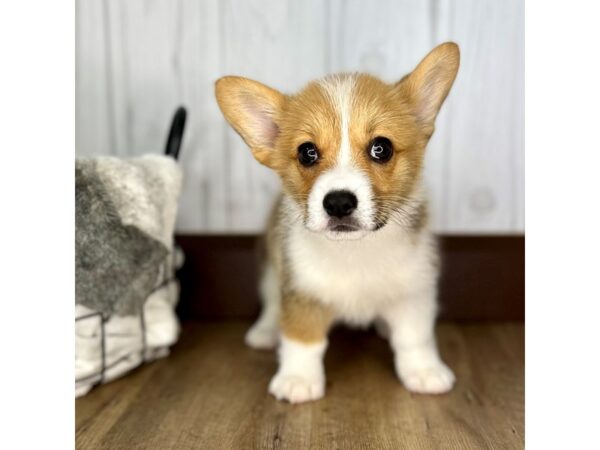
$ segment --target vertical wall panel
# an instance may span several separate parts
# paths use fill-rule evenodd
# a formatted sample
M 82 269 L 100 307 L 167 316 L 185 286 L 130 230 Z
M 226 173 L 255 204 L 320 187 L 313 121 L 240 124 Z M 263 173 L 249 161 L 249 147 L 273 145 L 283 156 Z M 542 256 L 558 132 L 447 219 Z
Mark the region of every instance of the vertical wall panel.
M 444 232 L 493 232 L 523 229 L 522 201 L 523 196 L 522 171 L 524 148 L 523 135 L 524 118 L 523 77 L 523 5 L 521 1 L 463 0 L 459 2 L 444 0 L 439 3 L 437 41 L 453 40 L 461 46 L 461 67 L 445 112 L 439 138 L 443 141 L 448 160 L 444 216 Z
M 228 209 L 227 166 L 228 156 L 224 140 L 225 124 L 214 98 L 214 81 L 220 76 L 222 59 L 221 25 L 220 21 L 219 0 L 201 1 L 187 0 L 180 3 L 177 13 L 177 27 L 178 37 L 173 60 L 177 68 L 176 73 L 179 102 L 184 104 L 188 110 L 188 123 L 181 158 L 181 162 L 185 172 L 184 187 L 178 219 L 178 230 L 192 232 L 199 230 L 207 232 L 219 232 L 231 229 L 230 216 Z
M 107 21 L 102 1 L 78 1 L 76 9 L 76 143 L 77 154 L 84 155 L 100 154 L 110 152 L 112 132 L 110 128 L 110 110 L 109 112 L 106 44 L 107 36 L 106 31 Z
M 115 150 L 119 155 L 131 155 L 162 150 L 168 120 L 174 106 L 177 87 L 176 67 L 173 61 L 175 42 L 177 35 L 176 9 L 179 2 L 136 0 L 112 0 L 108 2 L 111 25 L 110 53 L 112 57 L 112 71 L 114 95 L 113 101 L 115 122 L 122 127 L 118 132 L 121 137 Z
M 514 82 L 511 98 L 513 102 L 511 117 L 513 121 L 511 162 L 512 190 L 512 208 L 513 214 L 512 221 L 507 229 L 513 231 L 525 231 L 525 225 L 525 106 L 525 27 L 524 6 L 522 2 L 513 0 L 508 7 L 514 11 L 509 16 L 512 23 L 512 54 L 510 61 L 515 71 L 512 75 Z
M 336 0 L 329 2 L 330 35 L 329 50 L 331 71 L 362 71 L 371 73 L 389 82 L 395 82 L 412 69 L 424 54 L 431 49 L 433 33 L 433 24 L 431 18 L 431 6 L 428 0 L 415 2 L 411 0 L 389 0 L 374 2 L 363 0 Z

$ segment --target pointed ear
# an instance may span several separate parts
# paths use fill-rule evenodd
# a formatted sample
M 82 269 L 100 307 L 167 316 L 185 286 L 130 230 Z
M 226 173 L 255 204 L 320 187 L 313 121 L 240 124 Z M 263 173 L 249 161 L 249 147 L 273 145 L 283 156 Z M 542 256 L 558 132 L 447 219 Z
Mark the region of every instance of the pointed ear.
M 285 96 L 279 92 L 255 81 L 240 77 L 227 76 L 219 79 L 215 85 L 216 98 L 220 108 L 226 119 L 251 149 L 256 159 L 264 165 L 270 166 L 270 158 L 277 138 L 279 134 L 278 118 L 285 100 Z
M 433 133 L 433 124 L 440 108 L 451 88 L 458 70 L 460 57 L 459 48 L 455 43 L 447 42 L 436 47 L 424 58 L 412 72 L 400 80 L 396 85 L 403 96 L 409 100 L 413 107 L 418 120 L 429 133 Z

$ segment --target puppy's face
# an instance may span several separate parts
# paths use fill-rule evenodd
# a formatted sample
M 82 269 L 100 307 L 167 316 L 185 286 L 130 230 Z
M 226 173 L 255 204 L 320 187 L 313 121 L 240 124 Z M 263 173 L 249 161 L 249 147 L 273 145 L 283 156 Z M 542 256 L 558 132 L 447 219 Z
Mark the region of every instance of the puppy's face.
M 433 132 L 435 118 L 455 78 L 459 60 L 458 47 L 448 42 L 431 51 L 411 74 L 394 84 L 386 84 L 369 75 L 347 74 L 332 76 L 311 83 L 297 95 L 287 96 L 254 81 L 238 77 L 224 77 L 216 82 L 216 97 L 225 117 L 251 148 L 256 159 L 280 174 L 286 192 L 294 201 L 305 226 L 311 231 L 323 233 L 331 239 L 356 239 L 382 227 L 390 220 L 400 221 L 405 216 L 411 193 L 420 177 L 425 146 Z

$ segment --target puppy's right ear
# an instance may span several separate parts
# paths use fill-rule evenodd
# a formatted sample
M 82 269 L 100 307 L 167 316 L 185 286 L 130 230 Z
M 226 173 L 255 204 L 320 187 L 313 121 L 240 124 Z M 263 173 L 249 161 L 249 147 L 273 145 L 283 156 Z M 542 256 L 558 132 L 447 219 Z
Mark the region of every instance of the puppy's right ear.
M 271 166 L 270 162 L 275 144 L 279 133 L 278 119 L 286 97 L 279 92 L 255 81 L 240 77 L 228 76 L 218 79 L 215 85 L 215 93 L 218 104 L 226 119 L 251 149 L 255 158 L 261 163 L 267 166 Z

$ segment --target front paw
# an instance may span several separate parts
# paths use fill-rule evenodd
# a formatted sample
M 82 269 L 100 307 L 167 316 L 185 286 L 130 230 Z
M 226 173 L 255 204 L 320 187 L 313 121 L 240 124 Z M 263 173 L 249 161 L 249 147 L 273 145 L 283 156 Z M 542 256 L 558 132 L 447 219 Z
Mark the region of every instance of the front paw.
M 277 373 L 270 382 L 269 388 L 269 392 L 279 400 L 286 400 L 292 403 L 299 403 L 319 399 L 324 396 L 325 388 L 325 381 L 324 376 L 319 376 L 293 375 Z
M 444 363 L 440 362 L 437 364 L 421 368 L 404 368 L 398 370 L 400 379 L 406 388 L 412 392 L 426 394 L 439 394 L 447 392 L 451 390 L 455 382 L 455 377 L 451 369 L 447 367 Z

